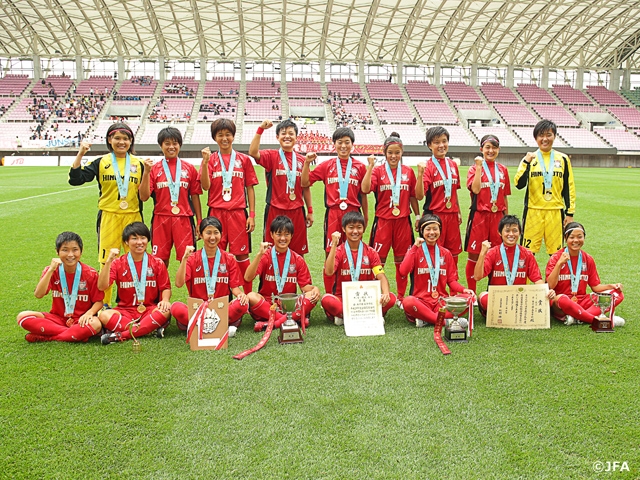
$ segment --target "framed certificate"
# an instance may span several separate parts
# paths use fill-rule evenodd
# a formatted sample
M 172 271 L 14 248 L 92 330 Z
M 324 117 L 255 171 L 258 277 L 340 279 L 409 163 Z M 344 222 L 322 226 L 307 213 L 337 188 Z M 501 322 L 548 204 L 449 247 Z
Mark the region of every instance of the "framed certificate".
M 384 322 L 380 300 L 381 292 L 380 283 L 377 279 L 373 281 L 343 282 L 342 286 L 343 310 L 345 332 L 347 336 L 366 336 L 385 335 Z
M 547 284 L 533 284 L 529 285 L 497 286 L 488 286 L 488 304 L 486 322 L 486 327 L 520 329 L 550 329 L 550 305 L 547 297 L 549 290 Z

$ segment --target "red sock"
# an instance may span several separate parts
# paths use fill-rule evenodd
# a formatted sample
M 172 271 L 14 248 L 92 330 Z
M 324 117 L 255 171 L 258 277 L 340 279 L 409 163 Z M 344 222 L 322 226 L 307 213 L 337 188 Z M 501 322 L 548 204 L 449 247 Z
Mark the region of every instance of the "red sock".
M 268 321 L 270 310 L 270 304 L 263 299 L 259 303 L 248 309 L 252 314 L 256 320 Z M 276 313 L 276 320 L 273 324 L 281 324 L 286 320 L 286 316 L 280 313 Z
M 322 307 L 328 315 L 336 317 L 343 317 L 343 309 L 342 300 L 338 297 L 332 294 L 328 293 L 322 297 L 321 302 Z
M 98 333 L 88 324 L 82 328 L 79 324 L 75 324 L 65 330 L 66 331 L 55 336 L 52 339 L 56 341 L 73 342 L 84 342 L 94 335 Z
M 397 300 L 397 296 L 393 293 L 391 292 L 389 293 L 390 299 L 390 300 L 386 305 L 382 307 L 383 315 L 387 315 L 385 314 L 395 305 Z
M 248 304 L 243 306 L 236 298 L 229 304 L 228 319 L 229 325 L 239 326 L 243 315 L 247 313 L 249 308 Z
M 242 260 L 236 260 L 242 277 L 244 294 L 247 294 L 252 291 L 252 281 L 248 282 L 244 280 L 244 276 L 247 269 L 250 264 L 249 258 Z
M 53 336 L 65 332 L 68 328 L 47 319 L 30 315 L 23 318 L 17 322 L 21 327 L 30 332 L 35 334 L 49 336 Z
M 144 314 L 137 325 L 133 327 L 133 334 L 136 338 L 144 336 L 161 327 L 165 326 L 168 322 L 165 316 L 161 312 L 155 309 L 149 314 Z M 122 340 L 127 340 L 132 339 L 128 329 L 127 329 L 121 333 Z
M 116 309 L 113 314 L 110 318 L 108 322 L 105 326 L 106 329 L 114 332 L 119 331 L 125 328 L 125 325 L 121 325 L 122 315 Z
M 175 318 L 177 323 L 181 325 L 186 329 L 188 325 L 189 318 L 188 313 L 188 309 L 187 305 L 181 302 L 173 302 L 171 309 L 171 315 Z
M 473 278 L 476 261 L 468 258 L 465 269 L 465 273 L 467 282 L 467 287 L 475 292 L 476 290 L 477 283 L 474 277 Z
M 396 281 L 398 294 L 398 298 L 402 300 L 404 297 L 406 292 L 408 281 L 408 277 L 400 275 L 399 270 L 399 266 L 401 262 L 395 262 L 396 272 Z
M 573 301 L 566 295 L 559 295 L 557 299 L 557 304 L 564 313 L 571 316 L 580 321 L 588 323 L 592 323 L 595 315 L 590 313 L 579 305 L 578 303 Z
M 419 319 L 432 324 L 436 324 L 437 313 L 429 308 L 425 302 L 414 296 L 409 296 L 404 298 L 403 305 L 404 305 L 405 315 L 414 319 Z
M 481 314 L 485 317 L 486 317 L 487 310 L 488 306 L 488 293 L 486 292 L 481 292 L 478 296 L 478 307 Z
M 326 274 L 324 268 L 323 269 L 323 278 L 325 290 L 326 293 L 334 293 L 333 290 L 334 290 L 336 277 L 335 274 L 330 276 Z
M 302 301 L 302 308 L 299 308 L 293 313 L 292 318 L 297 322 L 299 322 L 302 316 L 302 311 L 304 308 L 305 316 L 309 315 L 311 311 L 315 306 L 310 300 L 305 297 L 304 297 Z

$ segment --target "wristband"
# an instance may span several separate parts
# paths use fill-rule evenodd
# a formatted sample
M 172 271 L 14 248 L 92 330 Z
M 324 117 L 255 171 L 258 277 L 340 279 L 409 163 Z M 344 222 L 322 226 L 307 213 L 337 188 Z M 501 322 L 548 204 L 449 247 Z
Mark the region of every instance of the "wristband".
M 310 205 L 307 209 L 307 210 L 309 214 L 313 214 L 313 209 Z
M 250 211 L 249 214 L 249 218 L 255 218 L 255 211 Z
M 256 133 L 258 135 L 263 135 L 261 134 L 265 131 L 264 130 L 262 127 L 258 127 Z

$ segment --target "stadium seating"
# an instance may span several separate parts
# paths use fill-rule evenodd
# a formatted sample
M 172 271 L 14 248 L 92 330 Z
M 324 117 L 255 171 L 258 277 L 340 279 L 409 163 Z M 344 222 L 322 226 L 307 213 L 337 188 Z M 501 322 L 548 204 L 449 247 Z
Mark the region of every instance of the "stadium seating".
M 587 97 L 583 92 L 574 88 L 569 85 L 553 85 L 553 92 L 560 100 L 563 104 L 568 105 L 591 105 L 593 104 L 592 100 Z
M 206 81 L 203 94 L 204 98 L 217 97 L 232 97 L 237 98 L 240 85 L 241 83 L 229 77 L 214 77 L 213 79 Z
M 51 90 L 58 96 L 63 96 L 68 92 L 73 83 L 73 80 L 67 76 L 50 75 L 41 81 L 35 84 L 31 91 L 32 94 L 41 96 L 52 95 Z
M 609 90 L 603 86 L 595 86 L 591 85 L 587 87 L 587 93 L 599 104 L 603 106 L 629 106 L 629 102 L 617 93 L 613 91 Z
M 399 87 L 397 84 L 388 81 L 372 80 L 367 85 L 367 90 L 372 101 L 379 100 L 403 100 L 403 96 Z
M 315 98 L 320 99 L 322 96 L 321 84 L 309 78 L 293 78 L 293 80 L 287 84 L 287 91 L 289 99 L 298 98 Z
M 16 75 L 8 74 L 1 78 L 0 79 L 0 96 L 18 96 L 22 94 L 27 87 L 31 83 L 31 79 L 26 75 Z
M 194 77 L 187 77 L 175 76 L 170 80 L 165 81 L 161 94 L 164 97 L 188 97 L 195 98 L 198 92 L 199 84 Z
M 446 125 L 445 127 L 449 133 L 450 137 L 449 144 L 455 146 L 478 146 L 480 142 L 476 139 L 465 130 L 464 127 L 455 125 Z M 433 124 L 431 125 L 425 125 L 427 130 L 431 127 L 435 126 L 439 126 L 439 124 Z
M 474 88 L 462 82 L 446 82 L 443 88 L 450 101 L 455 102 L 482 102 L 482 100 Z
M 149 116 L 149 120 L 152 122 L 170 122 L 174 121 L 181 122 L 189 122 L 194 103 L 193 99 L 186 99 L 165 98 L 163 102 L 152 109 Z
M 425 81 L 414 81 L 410 80 L 405 86 L 407 92 L 411 100 L 416 101 L 423 101 L 440 102 L 445 100 L 436 86 L 432 85 Z
M 244 121 L 261 121 L 266 118 L 277 119 L 282 113 L 282 109 L 279 97 L 275 102 L 267 99 L 263 99 L 259 101 L 246 101 L 245 104 Z M 273 108 L 277 105 L 277 110 Z
M 556 100 L 545 90 L 539 87 L 535 84 L 519 84 L 516 90 L 525 101 L 530 104 L 557 104 Z
M 470 128 L 477 138 L 478 144 L 484 135 L 494 135 L 499 139 L 501 147 L 520 147 L 524 145 L 508 130 L 502 126 L 483 126 L 479 127 L 475 126 L 471 126 Z
M 640 151 L 640 138 L 630 132 L 620 129 L 594 128 L 594 133 L 596 133 L 603 138 L 614 147 L 622 151 Z
M 505 123 L 510 126 L 514 125 L 517 126 L 533 126 L 540 120 L 534 116 L 526 106 L 519 104 L 494 104 L 493 106 Z
M 157 144 L 157 139 L 159 131 L 170 125 L 164 124 L 154 124 L 148 123 L 138 143 L 143 144 Z M 186 133 L 187 125 L 181 123 L 177 124 L 171 124 L 170 126 L 177 128 L 181 133 L 184 139 Z
M 200 110 L 198 113 L 197 122 L 210 122 L 218 118 L 228 118 L 235 121 L 237 114 L 237 104 L 236 100 L 230 98 L 218 99 L 204 98 L 200 105 Z
M 578 127 L 580 124 L 570 113 L 566 111 L 564 107 L 557 105 L 537 105 L 535 104 L 531 106 L 535 112 L 543 119 L 550 120 L 554 122 L 558 126 Z
M 610 146 L 603 142 L 601 138 L 589 131 L 583 128 L 558 128 L 558 135 L 564 139 L 569 146 L 576 148 L 610 148 Z
M 105 91 L 112 92 L 116 82 L 111 76 L 92 76 L 88 79 L 80 81 L 75 90 L 74 95 L 79 96 L 86 95 L 90 95 L 92 90 L 94 95 L 101 95 L 105 93 Z
M 392 132 L 398 133 L 404 145 L 423 145 L 425 140 L 425 131 L 421 126 L 405 125 L 384 125 L 383 130 L 386 137 L 390 136 Z
M 271 78 L 256 78 L 246 83 L 246 94 L 247 98 L 253 97 L 262 98 L 276 98 L 279 102 L 280 96 L 279 90 L 280 88 L 280 82 L 276 82 Z
M 409 124 L 413 123 L 414 115 L 410 110 L 408 105 L 404 102 L 396 101 L 378 101 L 374 103 L 374 109 L 379 120 L 383 123 L 400 123 Z
M 101 120 L 90 135 L 90 140 L 94 143 L 100 143 L 105 144 L 105 139 L 106 133 L 108 129 L 116 120 Z M 137 121 L 126 121 L 125 123 L 131 128 L 135 136 L 140 126 L 140 122 L 136 120 Z M 155 137 L 151 143 L 156 144 L 158 139 Z
M 362 96 L 359 84 L 355 83 L 350 79 L 334 79 L 327 83 L 327 89 L 330 96 L 338 94 L 343 98 L 352 96 L 353 95 Z
M 640 128 L 640 112 L 637 108 L 633 107 L 609 107 L 608 111 L 623 124 L 627 127 L 634 128 Z
M 489 102 L 494 103 L 520 103 L 520 101 L 517 97 L 513 92 L 513 91 L 499 83 L 483 83 L 480 89 Z
M 414 105 L 424 124 L 433 124 L 454 125 L 458 123 L 458 119 L 446 103 L 424 102 L 416 102 Z
M 130 80 L 124 81 L 116 93 L 117 97 L 153 97 L 157 85 L 157 81 L 153 80 L 153 77 L 132 77 Z

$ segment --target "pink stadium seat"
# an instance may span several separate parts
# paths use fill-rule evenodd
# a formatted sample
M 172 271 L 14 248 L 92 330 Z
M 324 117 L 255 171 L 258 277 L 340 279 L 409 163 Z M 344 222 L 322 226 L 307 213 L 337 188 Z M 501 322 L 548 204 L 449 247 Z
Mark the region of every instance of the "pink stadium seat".
M 587 93 L 599 104 L 605 106 L 630 106 L 629 102 L 617 93 L 607 89 L 603 86 L 587 86 Z
M 426 81 L 414 81 L 410 80 L 405 86 L 410 99 L 414 101 L 419 100 L 440 102 L 445 100 L 436 86 L 430 84 Z
M 483 83 L 480 88 L 482 92 L 487 99 L 491 103 L 521 103 L 517 97 L 513 92 L 513 91 L 499 83 Z
M 539 87 L 535 84 L 519 84 L 516 90 L 525 101 L 529 104 L 557 104 L 556 100 L 545 90 Z
M 388 100 L 392 99 L 397 100 L 403 100 L 403 96 L 399 87 L 397 84 L 388 81 L 372 80 L 367 85 L 367 90 L 371 99 L 374 100 Z

